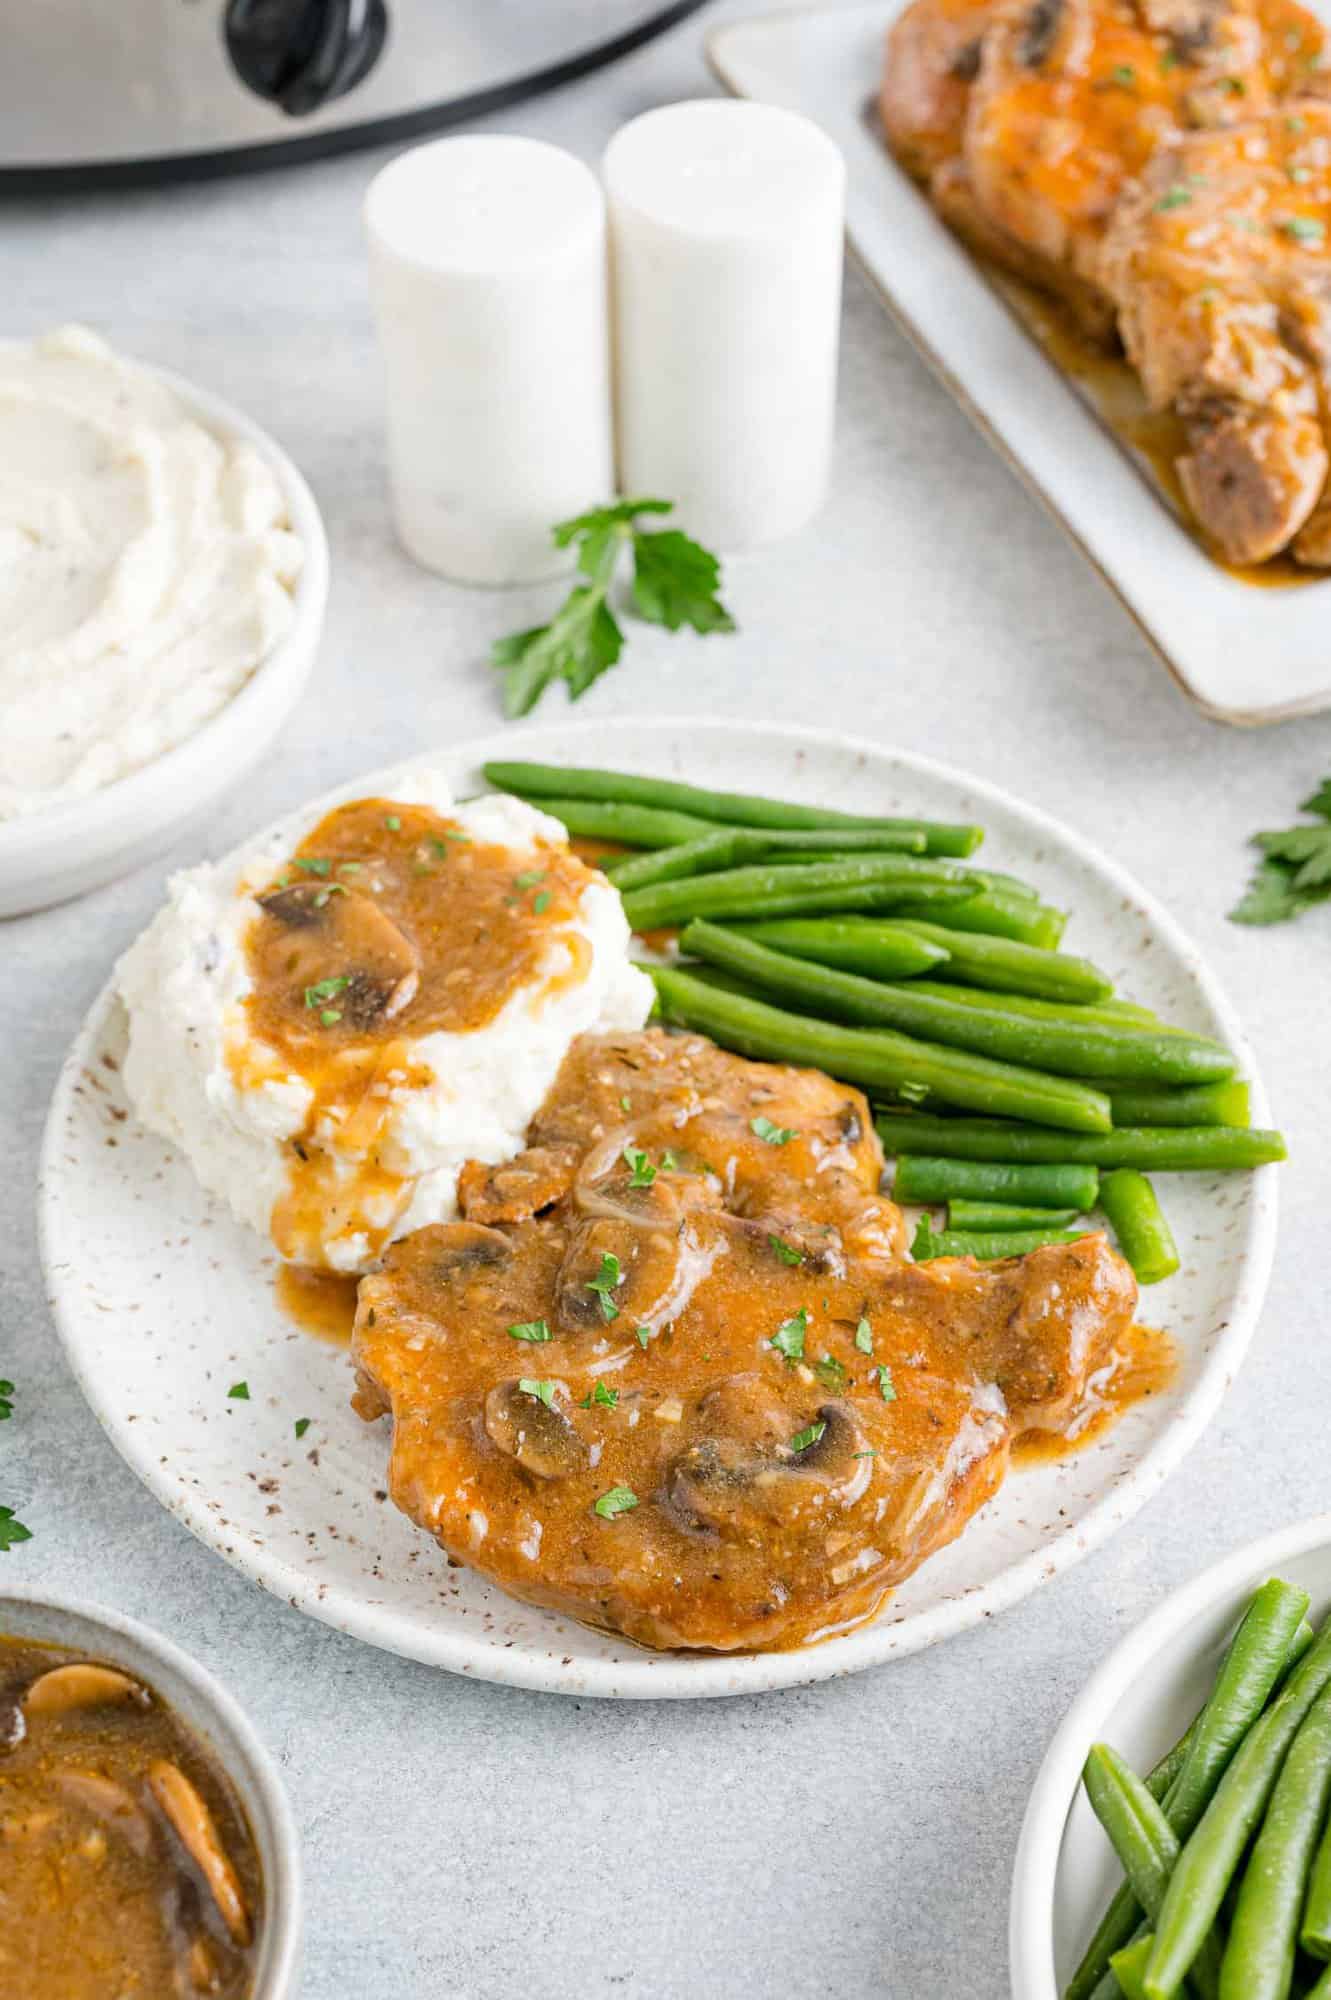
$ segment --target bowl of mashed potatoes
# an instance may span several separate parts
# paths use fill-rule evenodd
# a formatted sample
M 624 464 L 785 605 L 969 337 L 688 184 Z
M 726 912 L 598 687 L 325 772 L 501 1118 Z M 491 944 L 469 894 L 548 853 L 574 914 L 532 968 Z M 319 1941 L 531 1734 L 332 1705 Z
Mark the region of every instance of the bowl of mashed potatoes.
M 326 538 L 313 496 L 291 460 L 246 416 L 183 381 L 132 362 L 87 328 L 68 326 L 26 342 L 0 343 L 0 918 L 75 896 L 130 870 L 205 813 L 267 747 L 303 691 L 321 635 L 329 578 Z

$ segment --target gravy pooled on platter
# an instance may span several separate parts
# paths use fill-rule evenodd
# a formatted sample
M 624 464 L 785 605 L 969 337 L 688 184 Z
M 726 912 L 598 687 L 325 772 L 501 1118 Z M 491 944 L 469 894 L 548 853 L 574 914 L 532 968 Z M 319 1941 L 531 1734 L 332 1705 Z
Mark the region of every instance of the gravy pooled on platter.
M 255 1841 L 229 1778 L 149 1687 L 78 1652 L 0 1635 L 0 1994 L 28 2000 L 192 2000 L 249 2000 L 255 1943 L 263 1918 L 263 1885 Z
M 819 1073 L 746 1062 L 695 1036 L 653 1032 L 579 1039 L 516 1161 L 462 1173 L 463 1222 L 422 1230 L 389 1250 L 382 1271 L 362 1280 L 354 1348 L 360 1414 L 394 1418 L 389 1483 L 395 1501 L 449 1550 L 512 1593 L 658 1647 L 781 1649 L 827 1636 L 872 1616 L 890 1590 L 959 1531 L 1002 1481 L 1015 1436 L 1075 1428 L 1092 1381 L 1102 1390 L 1128 1340 L 1137 1291 L 1129 1269 L 1099 1234 L 997 1265 L 905 1262 L 901 1212 L 878 1191 L 882 1156 L 862 1094 Z

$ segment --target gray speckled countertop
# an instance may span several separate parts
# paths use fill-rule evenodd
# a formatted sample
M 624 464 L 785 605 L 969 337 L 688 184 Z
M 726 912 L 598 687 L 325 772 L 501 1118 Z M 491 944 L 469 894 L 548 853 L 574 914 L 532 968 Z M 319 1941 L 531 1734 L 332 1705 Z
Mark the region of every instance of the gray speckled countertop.
M 727 584 L 741 636 L 725 643 L 645 638 L 581 706 L 586 717 L 689 710 L 835 725 L 969 766 L 1066 818 L 1153 886 L 1207 952 L 1247 1020 L 1291 1146 L 1274 1283 L 1249 1363 L 1205 1439 L 1155 1502 L 1104 1550 L 991 1627 L 853 1681 L 751 1700 L 646 1706 L 581 1703 L 476 1685 L 368 1650 L 271 1600 L 207 1552 L 146 1495 L 99 1432 L 58 1353 L 37 1268 L 31 1205 L 42 1116 L 62 1052 L 109 965 L 156 906 L 165 869 L 223 849 L 287 805 L 420 745 L 488 731 L 497 718 L 484 647 L 495 631 L 534 621 L 548 594 L 464 594 L 411 566 L 389 535 L 358 202 L 379 157 L 364 155 L 231 184 L 8 204 L 0 228 L 4 333 L 27 333 L 74 316 L 245 406 L 295 454 L 324 508 L 335 566 L 327 638 L 312 687 L 278 746 L 204 831 L 118 887 L 0 930 L 0 1372 L 19 1383 L 15 1420 L 0 1431 L 0 1500 L 16 1506 L 35 1538 L 0 1561 L 0 1587 L 11 1580 L 94 1594 L 167 1629 L 228 1681 L 282 1760 L 304 1838 L 309 1892 L 306 2000 L 499 2000 L 499 1996 L 885 1995 L 894 2000 L 1002 2000 L 1009 1871 L 1026 1796 L 1048 1736 L 1092 1666 L 1163 1594 L 1235 1544 L 1330 1503 L 1331 1334 L 1320 1256 L 1331 1247 L 1326 1132 L 1328 919 L 1259 934 L 1223 921 L 1246 874 L 1245 833 L 1282 820 L 1331 764 L 1331 719 L 1240 735 L 1204 721 L 1187 705 L 1115 601 L 969 425 L 852 276 L 847 289 L 839 451 L 832 504 L 801 541 L 731 563 Z M 709 89 L 695 20 L 613 71 L 520 109 L 505 121 L 594 158 L 618 122 L 656 102 Z

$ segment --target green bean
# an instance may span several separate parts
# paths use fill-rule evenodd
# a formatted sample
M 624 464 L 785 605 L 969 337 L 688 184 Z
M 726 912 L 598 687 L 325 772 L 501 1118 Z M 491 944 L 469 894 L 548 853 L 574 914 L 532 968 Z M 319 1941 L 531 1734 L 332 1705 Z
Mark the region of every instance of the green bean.
M 494 787 L 537 800 L 552 795 L 570 799 L 624 802 L 656 809 L 662 808 L 729 824 L 775 828 L 818 828 L 844 826 L 924 832 L 930 853 L 968 856 L 983 840 L 983 828 L 916 818 L 863 816 L 751 795 L 716 792 L 683 783 L 600 769 L 554 767 L 527 762 L 497 761 L 484 765 L 485 777 Z
M 948 1229 L 940 1232 L 931 1231 L 926 1220 L 921 1219 L 910 1249 L 916 1263 L 945 1258 L 971 1257 L 979 1261 L 994 1261 L 1027 1255 L 1042 1247 L 1072 1243 L 1093 1232 L 1088 1229 L 1044 1228 L 983 1232 Z
M 932 974 L 923 989 L 928 994 L 977 1010 L 997 1011 L 1031 1020 L 1081 1025 L 1100 1024 L 1120 1029 L 1132 1027 L 1148 1029 L 1161 1034 L 1178 1032 L 1164 1028 L 1147 1010 L 1110 1000 L 1101 1002 L 1074 1002 L 1050 1000 L 1031 995 L 1008 993 L 956 983 L 939 984 L 940 974 Z
M 1070 1140 L 998 1120 L 947 1118 L 923 1114 L 896 1113 L 880 1117 L 877 1130 L 889 1155 L 925 1153 L 932 1156 L 1015 1163 L 1076 1161 L 1106 1167 L 1130 1166 L 1159 1171 L 1221 1171 L 1247 1169 L 1286 1159 L 1288 1153 L 1281 1133 L 1257 1128 L 1201 1127 L 1191 1128 L 1123 1127 L 1098 1136 L 1084 1135 Z
M 1287 2000 L 1295 1967 L 1300 1915 L 1315 1847 L 1331 1794 L 1331 1688 L 1326 1688 L 1312 1705 L 1285 1758 L 1260 1831 L 1242 1877 L 1221 1972 L 1220 2000 Z
M 671 966 L 651 968 L 663 1013 L 745 1055 L 818 1067 L 844 1080 L 874 1088 L 924 1090 L 946 1102 L 974 1108 L 1006 1109 L 1023 1118 L 1048 1121 L 1074 1131 L 1103 1130 L 1109 1108 L 1102 1096 L 1022 1068 L 923 1043 L 887 1031 L 844 1028 L 781 1011 L 765 1003 L 709 985 Z
M 1233 1060 L 1221 1046 L 1198 1038 L 1158 1035 L 1131 1025 L 1078 1024 L 1062 1019 L 1033 1020 L 980 1005 L 962 1004 L 945 990 L 919 981 L 887 985 L 790 956 L 713 923 L 691 922 L 681 941 L 683 950 L 749 980 L 758 987 L 820 1014 L 867 1026 L 884 1025 L 918 1037 L 1054 1073 L 1171 1080 L 1228 1074 Z
M 841 833 L 817 830 L 775 831 L 745 828 L 723 828 L 653 854 L 628 856 L 610 863 L 605 872 L 622 892 L 665 880 L 676 880 L 762 859 L 769 863 L 800 863 L 815 859 L 822 861 L 863 860 L 866 855 L 894 853 L 924 854 L 925 840 L 923 834 L 900 831 L 851 829 Z
M 1313 1631 L 1299 1613 L 1300 1600 L 1306 1612 L 1308 1595 L 1279 1580 L 1271 1580 L 1254 1595 L 1225 1654 L 1210 1696 L 1186 1733 L 1145 1781 L 1177 1836 L 1185 1840 L 1199 1820 L 1237 1743 L 1274 1693 L 1288 1680 L 1314 1640 Z M 1111 1901 L 1066 1992 L 1064 2000 L 1103 2000 L 1104 1978 L 1113 1953 L 1131 1937 L 1142 1912 L 1130 1884 L 1124 1883 Z M 1277 1673 L 1271 1678 L 1271 1657 L 1277 1657 Z M 1180 1792 L 1180 1779 L 1188 1771 L 1187 1787 Z M 1280 1644 L 1289 1636 L 1283 1657 L 1279 1657 Z M 1300 1619 L 1290 1637 L 1291 1622 Z
M 641 930 L 682 923 L 690 918 L 792 914 L 920 893 L 953 897 L 967 894 L 966 873 L 952 863 L 900 855 L 882 855 L 849 861 L 804 863 L 790 866 L 752 865 L 628 892 L 623 902 L 631 927 Z
M 1086 1760 L 1082 1778 L 1089 1798 L 1122 1866 L 1134 1896 L 1151 1921 L 1158 1915 L 1181 1850 L 1178 1838 L 1152 1792 L 1109 1745 L 1094 1744 Z M 1203 1992 L 1213 1991 L 1219 1962 L 1217 1953 L 1211 1953 L 1199 1983 Z
M 1013 1165 L 1007 1163 L 936 1158 L 911 1153 L 901 1158 L 896 1166 L 893 1193 L 898 1201 L 932 1204 L 952 1201 L 956 1196 L 1025 1203 L 1036 1208 L 1070 1207 L 1082 1214 L 1094 1207 L 1098 1193 L 1098 1175 L 1094 1167 L 1073 1164 Z
M 1109 1081 L 1102 1085 L 1113 1102 L 1116 1124 L 1181 1127 L 1207 1125 L 1245 1127 L 1251 1122 L 1249 1085 L 1240 1078 L 1193 1085 L 1167 1086 Z
M 621 894 L 659 882 L 687 878 L 732 867 L 759 852 L 752 844 L 754 836 L 747 831 L 722 828 L 683 842 L 647 853 L 630 855 L 611 862 L 604 870 Z
M 1044 904 L 987 891 L 948 904 L 945 911 L 918 906 L 916 901 L 901 900 L 893 912 L 898 918 L 909 920 L 923 919 L 960 931 L 994 935 L 1051 952 L 1057 948 L 1066 925 L 1066 914 Z
M 736 934 L 804 959 L 886 980 L 938 971 L 947 959 L 946 932 L 939 932 L 939 940 L 927 939 L 896 923 L 856 917 L 814 917 L 778 919 L 730 925 Z
M 1328 1967 L 1304 1996 L 1304 2000 L 1331 2000 L 1331 1966 Z
M 1142 1982 L 1155 1935 L 1148 1931 L 1111 1956 L 1110 1965 L 1119 1992 L 1128 2000 L 1145 2000 L 1145 1990 Z
M 541 797 L 538 808 L 561 822 L 571 837 L 597 839 L 628 847 L 661 848 L 693 840 L 707 834 L 725 830 L 719 825 L 683 814 L 630 805 L 618 805 L 556 797 Z
M 945 957 L 935 977 L 968 981 L 976 986 L 1055 1000 L 1090 1002 L 1108 999 L 1113 990 L 1109 978 L 1085 960 L 1039 949 L 1004 938 L 948 930 L 939 925 L 915 920 L 848 918 L 744 926 L 745 934 L 798 956 L 872 976 L 897 977 L 878 955 L 887 943 L 909 936 L 939 949 Z
M 1321 1960 L 1331 1959 L 1331 1824 L 1329 1823 L 1312 1868 L 1302 1922 L 1301 1941 L 1304 1951 Z
M 1229 1763 L 1201 1819 L 1184 1848 L 1170 1882 L 1146 1976 L 1147 2000 L 1172 2000 L 1213 1924 L 1245 1847 L 1265 1811 L 1291 1743 L 1312 1706 L 1331 1679 L 1331 1620 L 1324 1621 L 1313 1644 L 1274 1702 L 1248 1730 Z
M 1052 1209 L 975 1200 L 960 1197 L 951 1199 L 948 1204 L 948 1229 L 955 1231 L 985 1231 L 992 1232 L 1028 1229 L 1063 1228 L 1075 1221 L 1081 1212 L 1074 1208 Z
M 1145 1285 L 1161 1282 L 1177 1272 L 1180 1261 L 1173 1235 L 1149 1179 L 1135 1169 L 1115 1169 L 1101 1179 L 1099 1207 L 1111 1225 L 1121 1251 L 1140 1282 Z

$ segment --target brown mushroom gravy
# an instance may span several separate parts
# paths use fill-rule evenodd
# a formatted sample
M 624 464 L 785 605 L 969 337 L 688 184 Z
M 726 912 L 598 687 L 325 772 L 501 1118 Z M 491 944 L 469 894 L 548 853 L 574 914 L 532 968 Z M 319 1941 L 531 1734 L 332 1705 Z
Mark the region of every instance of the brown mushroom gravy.
M 260 1862 L 243 1807 L 223 1769 L 148 1686 L 79 1652 L 0 1635 L 0 1995 L 17 2000 L 247 2000 L 264 1907 Z
M 890 1590 L 957 1533 L 1003 1480 L 1014 1440 L 1031 1432 L 1073 1435 L 1130 1361 L 1136 1288 L 1130 1270 L 1101 1234 L 997 1264 L 905 1262 L 901 1212 L 879 1190 L 883 1159 L 862 1094 L 821 1074 L 747 1062 L 695 1036 L 650 1031 L 577 1040 L 516 1161 L 463 1170 L 460 1222 L 421 1230 L 389 1249 L 382 1270 L 362 1280 L 354 1343 L 360 1414 L 394 1419 L 389 1484 L 395 1501 L 447 1549 L 513 1593 L 657 1647 L 780 1649 L 822 1638 L 872 1616 Z
M 233 1039 L 228 1062 L 242 1088 L 292 1074 L 307 1084 L 312 1098 L 302 1129 L 289 1144 L 287 1192 L 270 1218 L 274 1243 L 283 1257 L 313 1262 L 324 1235 L 362 1230 L 375 1249 L 390 1239 L 411 1178 L 383 1133 L 394 1094 L 434 1081 L 417 1045 L 433 1032 L 464 1034 L 484 1028 L 520 988 L 552 994 L 584 974 L 591 947 L 572 923 L 591 872 L 564 847 L 535 843 L 527 854 L 471 838 L 459 823 L 424 807 L 371 798 L 336 807 L 315 827 L 263 892 L 245 942 L 252 989 L 245 1002 L 245 1035 Z

